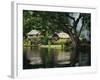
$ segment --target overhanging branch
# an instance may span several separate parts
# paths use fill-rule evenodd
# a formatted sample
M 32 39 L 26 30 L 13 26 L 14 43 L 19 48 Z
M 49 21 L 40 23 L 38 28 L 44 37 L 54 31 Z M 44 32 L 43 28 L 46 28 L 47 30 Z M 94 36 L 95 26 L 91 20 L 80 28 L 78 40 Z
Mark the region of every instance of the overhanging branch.
M 66 14 L 66 18 L 67 17 L 71 19 L 75 22 L 75 18 L 71 16 L 68 14 Z

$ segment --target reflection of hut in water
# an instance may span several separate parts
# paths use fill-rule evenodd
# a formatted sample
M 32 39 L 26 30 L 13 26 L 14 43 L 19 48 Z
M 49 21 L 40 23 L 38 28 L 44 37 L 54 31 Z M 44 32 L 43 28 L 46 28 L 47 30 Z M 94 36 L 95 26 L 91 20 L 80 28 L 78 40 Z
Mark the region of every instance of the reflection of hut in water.
M 40 35 L 40 32 L 37 30 L 32 30 L 28 33 L 27 34 L 28 39 L 31 39 L 32 38 Z
M 57 57 L 57 64 L 70 64 L 70 52 L 66 52 L 64 51 L 60 53 L 59 53 Z
M 52 37 L 52 41 L 55 43 L 65 43 L 70 40 L 70 37 L 67 33 L 63 32 L 58 32 L 60 33 L 55 32 Z
M 28 61 L 29 59 L 29 64 L 33 65 L 37 64 L 36 65 L 42 64 L 41 56 L 40 53 L 40 49 L 38 48 L 34 48 L 28 47 L 26 48 L 27 50 L 27 54 L 26 52 L 27 56 Z

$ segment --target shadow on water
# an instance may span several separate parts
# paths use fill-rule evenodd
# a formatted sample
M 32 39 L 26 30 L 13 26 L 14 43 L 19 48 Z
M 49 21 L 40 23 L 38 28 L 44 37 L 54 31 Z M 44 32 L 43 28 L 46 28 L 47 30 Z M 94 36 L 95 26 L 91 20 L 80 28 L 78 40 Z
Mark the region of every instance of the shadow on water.
M 71 55 L 71 50 L 69 51 L 63 50 L 65 49 L 61 50 L 63 49 L 49 48 L 45 48 L 31 47 L 24 47 L 23 56 L 23 69 L 29 69 L 44 68 L 50 68 L 65 67 L 71 67 L 71 60 L 70 62 L 71 58 L 72 54 Z M 78 62 L 76 62 L 75 66 L 90 66 L 91 64 L 90 54 L 90 50 L 88 49 L 84 49 L 80 50 L 80 52 L 78 58 Z

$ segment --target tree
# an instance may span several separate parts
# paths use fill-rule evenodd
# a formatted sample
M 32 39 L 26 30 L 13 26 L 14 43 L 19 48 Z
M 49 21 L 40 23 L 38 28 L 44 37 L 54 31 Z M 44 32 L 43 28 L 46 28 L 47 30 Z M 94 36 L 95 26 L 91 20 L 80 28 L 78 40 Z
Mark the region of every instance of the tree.
M 71 59 L 72 66 L 75 65 L 76 62 L 76 63 L 79 55 L 79 51 L 80 49 L 79 48 L 80 48 L 80 40 L 79 37 L 80 37 L 83 28 L 89 30 L 89 32 L 92 32 L 90 31 L 90 26 L 91 26 L 91 15 L 90 14 L 85 14 L 85 13 L 79 13 L 79 17 L 75 20 L 75 17 L 73 17 L 68 14 L 66 16 L 73 20 L 73 25 L 72 26 L 67 24 L 64 26 L 64 31 L 69 34 L 72 40 L 72 44 L 73 44 L 73 53 L 72 54 L 73 56 L 72 56 L 72 60 Z M 79 31 L 77 29 L 79 21 L 82 20 L 82 24 L 81 27 Z M 74 55 L 73 54 L 74 54 Z
M 73 53 L 71 53 L 75 55 L 72 57 L 73 58 L 71 59 L 75 61 L 72 61 L 72 64 L 73 66 L 77 60 L 79 54 L 80 42 L 80 36 L 82 35 L 82 31 L 86 30 L 90 31 L 88 32 L 91 33 L 91 14 L 89 13 L 85 13 L 69 12 L 56 12 L 42 11 L 38 11 L 24 10 L 23 13 L 23 36 L 27 36 L 26 35 L 30 30 L 35 29 L 45 33 L 46 38 L 50 35 L 51 35 L 55 32 L 63 31 L 67 33 L 68 33 L 71 38 L 73 47 Z M 81 21 L 81 25 L 79 28 L 79 24 Z

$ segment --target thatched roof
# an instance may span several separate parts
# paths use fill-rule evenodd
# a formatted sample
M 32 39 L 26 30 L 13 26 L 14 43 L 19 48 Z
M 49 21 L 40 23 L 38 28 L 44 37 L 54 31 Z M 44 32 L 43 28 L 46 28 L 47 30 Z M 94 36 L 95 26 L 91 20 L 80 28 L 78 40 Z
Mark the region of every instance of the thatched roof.
M 60 33 L 55 33 L 57 34 L 59 38 L 70 38 L 70 37 L 67 33 L 63 32 L 58 32 Z
M 29 35 L 36 35 L 41 33 L 37 30 L 32 30 L 28 33 L 26 34 Z

